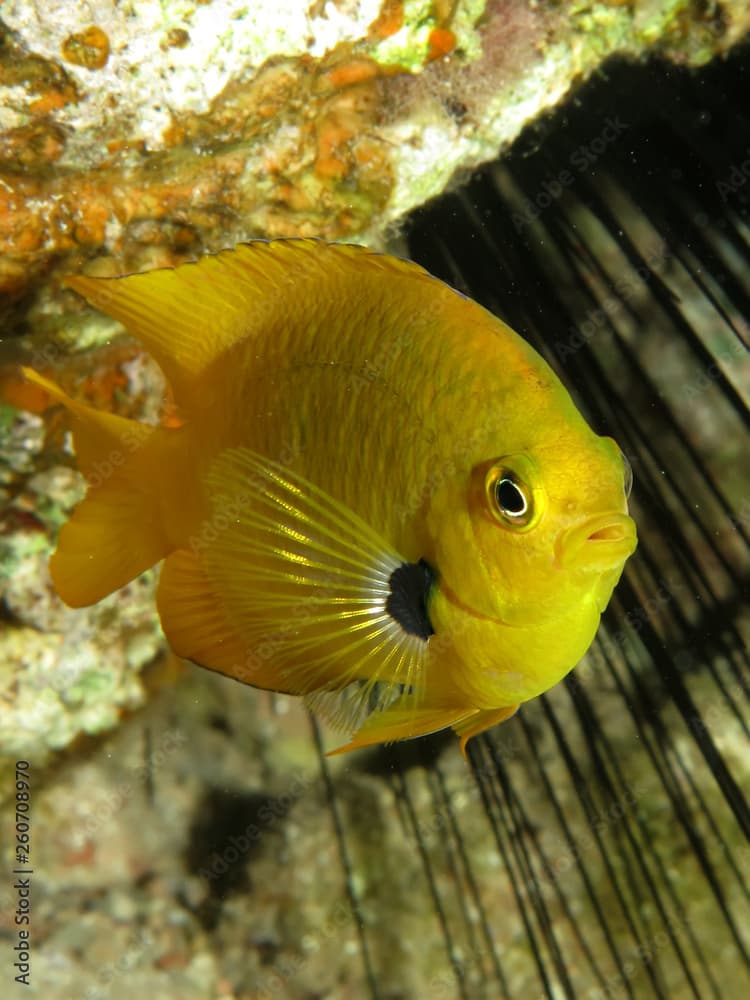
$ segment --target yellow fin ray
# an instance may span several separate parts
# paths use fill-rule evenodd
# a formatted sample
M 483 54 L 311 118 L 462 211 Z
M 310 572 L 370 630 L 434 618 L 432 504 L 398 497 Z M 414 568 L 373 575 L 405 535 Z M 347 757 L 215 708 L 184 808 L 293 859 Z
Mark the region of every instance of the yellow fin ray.
M 337 690 L 318 690 L 304 697 L 308 707 L 320 715 L 332 728 L 348 733 L 356 733 L 373 714 L 382 712 L 388 708 L 409 689 L 405 684 L 354 680 L 349 684 Z M 384 676 L 409 675 L 409 666 L 406 660 L 409 651 L 388 643 L 387 638 L 379 645 L 385 659 L 381 667 Z M 412 699 L 412 704 L 418 704 L 424 696 L 423 684 L 414 684 Z M 385 662 L 396 657 L 400 661 L 395 666 Z M 379 649 L 370 649 L 370 656 L 378 656 Z
M 361 681 L 355 681 L 341 689 L 333 691 L 316 691 L 304 696 L 305 704 L 332 728 L 348 735 L 357 732 L 373 713 L 382 712 L 394 703 L 403 694 L 403 689 L 392 684 L 371 684 Z M 367 691 L 362 690 L 367 686 Z
M 369 702 L 374 685 L 390 686 L 397 695 L 405 688 L 422 695 L 428 642 L 405 631 L 386 609 L 392 572 L 405 561 L 355 513 L 298 474 L 243 447 L 222 451 L 210 468 L 205 481 L 213 504 L 213 521 L 220 524 L 223 511 L 232 511 L 203 557 L 208 578 L 221 599 L 231 625 L 255 653 L 265 658 L 279 673 L 279 690 L 300 694 L 338 690 L 360 680 L 361 702 Z
M 371 745 L 409 739 L 437 732 L 450 726 L 460 738 L 460 747 L 463 758 L 467 757 L 466 745 L 471 738 L 509 718 L 518 710 L 518 705 L 486 710 L 442 707 L 431 708 L 417 704 L 412 696 L 406 694 L 392 705 L 374 708 L 348 744 L 330 751 L 328 755 L 335 755 Z M 310 707 L 317 708 L 313 700 Z
M 271 241 L 256 241 L 204 256 L 198 262 L 119 277 L 78 276 L 69 278 L 66 283 L 86 298 L 89 303 L 121 322 L 157 361 L 171 385 L 178 403 L 188 409 L 196 394 L 198 377 L 213 361 L 243 339 L 266 335 L 291 300 L 301 299 L 304 283 L 318 288 L 322 280 L 340 284 L 342 278 L 358 279 L 364 268 L 401 273 L 433 283 L 437 281 L 415 264 L 382 255 L 363 247 L 327 243 L 312 239 L 288 239 Z
M 157 605 L 164 633 L 175 653 L 200 665 L 256 687 L 276 690 L 277 675 L 275 671 L 267 669 L 261 659 L 250 654 L 246 642 L 233 631 L 219 600 L 213 591 L 197 556 L 186 550 L 177 550 L 166 559 L 160 579 L 157 595 Z
M 476 714 L 474 710 L 464 707 L 427 707 L 420 704 L 413 695 L 405 694 L 390 706 L 381 711 L 372 712 L 350 742 L 329 752 L 329 757 L 356 749 L 372 745 L 410 739 L 431 734 L 456 725 L 471 715 Z
M 512 717 L 518 709 L 520 705 L 514 705 L 493 709 L 477 710 L 468 717 L 451 724 L 454 731 L 460 738 L 460 746 L 462 754 L 466 760 L 466 748 L 469 740 L 484 731 Z
M 70 397 L 52 381 L 28 367 L 23 367 L 21 371 L 25 379 L 43 389 L 55 402 L 63 405 L 70 414 L 78 469 L 88 478 L 100 478 L 103 471 L 110 469 L 116 461 L 138 450 L 155 432 L 155 428 L 118 415 L 98 410 Z
M 419 678 L 414 675 L 414 663 L 409 661 L 409 655 L 418 639 L 414 637 L 401 648 L 398 643 L 400 635 L 393 636 L 398 626 L 391 627 L 379 622 L 370 625 L 363 635 L 354 638 L 350 622 L 337 615 L 327 617 L 328 627 L 347 628 L 349 642 L 344 645 L 323 642 L 319 631 L 307 636 L 287 637 L 285 655 L 291 659 L 293 655 L 300 665 L 294 671 L 299 692 L 314 691 L 320 689 L 320 670 L 337 671 L 336 688 L 361 679 L 362 663 L 377 664 L 378 679 L 367 679 L 367 690 L 362 692 L 362 700 L 370 697 L 370 687 L 376 683 L 383 685 L 386 681 L 400 690 L 402 686 L 419 683 Z M 421 652 L 417 646 L 417 656 Z M 364 622 L 359 628 L 365 628 Z

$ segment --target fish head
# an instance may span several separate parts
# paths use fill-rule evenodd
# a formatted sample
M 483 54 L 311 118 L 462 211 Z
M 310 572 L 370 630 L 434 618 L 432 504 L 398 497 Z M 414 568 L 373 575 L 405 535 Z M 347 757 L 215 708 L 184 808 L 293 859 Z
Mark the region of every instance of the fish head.
M 483 708 L 523 703 L 553 686 L 581 659 L 595 636 L 601 614 L 636 543 L 635 525 L 627 510 L 630 469 L 614 442 L 573 425 L 529 446 L 475 462 L 462 481 L 460 475 L 430 510 L 434 547 L 428 559 L 438 580 L 428 603 L 428 611 L 440 648 L 451 649 L 447 661 L 461 663 L 461 669 L 450 672 L 450 681 L 457 689 L 456 697 Z
M 555 568 L 563 574 L 573 600 L 588 598 L 594 602 L 600 614 L 604 611 L 623 570 L 625 563 L 637 546 L 637 533 L 635 523 L 629 514 L 627 502 L 632 485 L 632 471 L 629 461 L 611 438 L 597 438 L 601 448 L 597 464 L 599 475 L 592 477 L 584 497 L 576 496 L 570 483 L 566 483 L 561 494 L 554 496 L 554 506 L 559 523 L 553 544 Z M 612 455 L 611 464 L 606 460 Z
M 549 440 L 475 463 L 453 497 L 454 522 L 444 517 L 434 561 L 444 595 L 461 612 L 509 626 L 526 627 L 558 621 L 570 627 L 578 614 L 589 617 L 604 610 L 626 562 L 636 547 L 636 528 L 626 506 L 631 480 L 630 466 L 612 439 L 597 436 L 586 427 L 562 428 Z M 459 497 L 463 488 L 463 510 Z

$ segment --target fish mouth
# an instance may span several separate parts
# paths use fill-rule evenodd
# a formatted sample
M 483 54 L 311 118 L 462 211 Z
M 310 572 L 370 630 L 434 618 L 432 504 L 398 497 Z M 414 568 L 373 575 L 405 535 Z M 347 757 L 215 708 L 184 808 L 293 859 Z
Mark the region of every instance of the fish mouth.
M 598 571 L 605 571 L 621 566 L 636 548 L 637 542 L 635 523 L 627 514 L 611 512 L 592 516 L 567 528 L 557 539 L 555 549 L 557 563 L 562 567 Z

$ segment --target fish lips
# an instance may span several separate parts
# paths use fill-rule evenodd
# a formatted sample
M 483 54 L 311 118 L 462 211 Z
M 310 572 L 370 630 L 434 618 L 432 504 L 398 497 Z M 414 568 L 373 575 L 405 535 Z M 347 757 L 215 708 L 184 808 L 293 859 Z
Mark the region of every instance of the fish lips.
M 635 523 L 627 514 L 608 512 L 590 516 L 564 530 L 558 537 L 555 544 L 555 556 L 557 564 L 562 568 L 602 573 L 621 567 L 637 546 L 637 537 Z

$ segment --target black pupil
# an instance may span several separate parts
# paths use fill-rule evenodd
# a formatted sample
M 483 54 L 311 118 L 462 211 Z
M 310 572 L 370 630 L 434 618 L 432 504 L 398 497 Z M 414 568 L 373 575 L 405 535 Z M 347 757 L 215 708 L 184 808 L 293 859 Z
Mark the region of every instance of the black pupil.
M 526 502 L 522 492 L 516 484 L 511 480 L 507 478 L 503 478 L 497 483 L 496 490 L 496 495 L 499 506 L 506 513 L 510 515 L 518 515 L 523 513 L 526 508 Z

